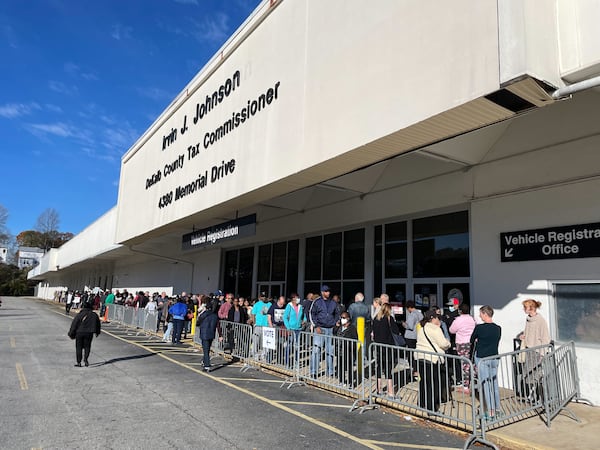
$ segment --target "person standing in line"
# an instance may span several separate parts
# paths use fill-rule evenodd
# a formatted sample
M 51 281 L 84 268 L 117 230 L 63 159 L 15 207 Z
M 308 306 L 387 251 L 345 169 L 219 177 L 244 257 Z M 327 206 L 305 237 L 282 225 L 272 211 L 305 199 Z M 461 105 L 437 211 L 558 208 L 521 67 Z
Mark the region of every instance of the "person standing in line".
M 434 310 L 429 309 L 425 314 L 417 333 L 417 342 L 415 355 L 418 365 L 418 373 L 420 374 L 419 387 L 419 406 L 427 409 L 430 413 L 437 412 L 441 403 L 446 402 L 448 397 L 446 372 L 444 363 L 445 361 L 444 356 L 445 352 L 450 346 L 450 341 L 445 337 L 441 327 L 441 316 Z
M 527 315 L 525 329 L 519 336 L 522 349 L 536 347 L 550 344 L 551 341 L 548 326 L 544 318 L 538 313 L 538 309 L 541 307 L 542 303 L 532 299 L 528 299 L 522 302 L 524 310 Z
M 169 313 L 168 310 L 173 303 L 172 300 L 168 300 L 167 304 L 166 312 L 162 312 L 165 316 L 165 320 L 164 324 L 165 328 L 163 335 L 162 342 L 170 342 L 172 339 L 173 327 L 172 314 Z
M 82 295 L 79 291 L 75 291 L 74 296 L 73 294 L 72 308 L 76 309 L 77 311 L 80 307 L 80 306 L 82 299 Z
M 336 353 L 337 361 L 336 365 L 338 380 L 341 385 L 352 388 L 356 387 L 358 377 L 354 368 L 357 357 L 357 347 L 356 343 L 358 336 L 356 328 L 351 322 L 349 312 L 343 311 L 340 317 L 340 326 L 337 331 L 337 336 L 345 339 L 340 339 L 336 341 L 337 345 Z
M 246 324 L 248 320 L 247 309 L 240 303 L 239 299 L 235 298 L 234 297 L 232 305 L 228 312 L 228 315 L 226 319 L 229 322 L 239 324 L 237 327 L 240 325 Z M 235 344 L 236 330 L 233 325 L 229 324 L 227 326 L 227 336 L 226 334 L 227 344 L 232 353 L 235 349 Z M 241 328 L 238 328 L 239 332 L 241 332 Z
M 111 308 L 115 301 L 115 294 L 113 294 L 111 290 L 107 290 L 108 293 L 102 305 L 102 309 L 100 315 L 103 316 L 107 307 L 109 308 L 109 313 Z
M 163 291 L 160 295 L 157 300 L 157 317 L 156 332 L 158 333 L 161 323 L 163 324 L 163 331 L 165 328 L 164 324 L 165 322 L 166 316 L 167 315 L 163 316 L 165 304 L 168 300 L 167 297 L 166 292 Z
M 365 328 L 365 334 L 370 328 L 370 322 L 371 320 L 369 308 L 364 302 L 364 294 L 361 292 L 357 292 L 355 295 L 354 302 L 348 307 L 347 311 L 351 319 L 351 323 L 355 328 L 357 325 L 357 320 L 360 316 L 364 318 Z
M 66 315 L 70 315 L 70 311 L 72 306 L 73 297 L 73 293 L 72 291 L 68 291 L 65 305 Z
M 306 296 L 301 302 L 301 304 L 303 311 L 303 316 L 302 320 L 303 324 L 309 324 L 311 325 L 309 330 L 307 331 L 312 331 L 312 325 L 310 322 L 310 315 L 309 317 L 311 307 L 314 299 L 314 297 L 313 293 L 308 292 Z M 306 330 L 306 326 L 304 329 Z
M 187 305 L 183 297 L 179 297 L 176 303 L 169 308 L 169 312 L 173 317 L 173 327 L 172 344 L 181 344 L 181 337 L 185 321 L 185 317 L 188 310 Z
M 292 293 L 291 300 L 286 306 L 283 315 L 283 321 L 285 328 L 289 331 L 288 340 L 285 352 L 285 363 L 286 367 L 290 368 L 290 354 L 293 348 L 294 354 L 294 361 L 298 363 L 300 331 L 302 331 L 304 311 L 302 306 L 300 303 L 300 296 L 296 293 Z
M 386 383 L 387 394 L 390 399 L 395 398 L 394 389 L 394 385 L 392 372 L 397 363 L 397 356 L 393 334 L 399 334 L 400 331 L 391 311 L 391 306 L 387 303 L 383 303 L 378 310 L 378 312 L 373 321 L 372 327 L 373 329 L 373 342 L 377 344 L 383 344 L 388 347 L 378 347 L 379 354 L 376 362 L 377 386 L 377 395 L 383 395 L 383 384 Z
M 254 323 L 253 332 L 253 353 L 260 358 L 265 358 L 265 352 L 262 346 L 262 327 L 269 327 L 268 316 L 268 312 L 271 306 L 271 302 L 266 299 L 264 291 L 262 292 L 257 302 L 253 306 L 251 312 L 252 322 Z
M 471 349 L 470 339 L 476 324 L 474 318 L 469 314 L 470 310 L 469 305 L 463 303 L 458 306 L 459 316 L 455 318 L 450 326 L 449 331 L 451 335 L 455 335 L 455 343 L 457 355 L 465 358 L 470 359 Z M 466 394 L 470 394 L 470 370 L 471 364 L 466 362 L 461 362 L 462 375 L 461 386 L 462 391 Z
M 197 326 L 199 326 L 199 333 L 203 350 L 203 358 L 204 370 L 209 373 L 211 369 L 210 354 L 210 349 L 215 338 L 218 321 L 218 315 L 214 312 L 215 308 L 211 305 L 205 304 L 206 307 L 197 320 Z M 204 298 L 204 302 L 213 301 Z M 222 336 L 218 338 L 222 341 Z
M 316 378 L 319 372 L 320 360 L 323 347 L 325 348 L 327 376 L 334 377 L 334 352 L 332 339 L 334 327 L 339 320 L 338 308 L 336 303 L 330 299 L 330 289 L 326 284 L 321 287 L 321 296 L 314 300 L 310 312 L 311 322 L 314 328 L 313 347 L 310 362 L 310 377 Z
M 498 379 L 497 373 L 498 369 L 498 359 L 483 359 L 498 355 L 498 348 L 501 337 L 501 327 L 493 322 L 494 309 L 490 306 L 486 305 L 480 308 L 480 317 L 483 323 L 476 325 L 470 339 L 471 348 L 474 348 L 474 356 L 478 369 L 478 373 L 480 385 L 483 391 L 485 401 L 484 414 L 485 419 L 497 417 L 502 414 L 500 407 L 500 401 Z
M 99 337 L 101 331 L 101 324 L 98 316 L 93 310 L 93 305 L 90 301 L 83 303 L 83 308 L 75 317 L 72 322 L 68 335 L 71 339 L 75 339 L 76 347 L 76 362 L 75 367 L 81 367 L 82 358 L 86 367 L 89 366 L 89 355 L 91 351 L 91 346 L 94 334 Z
M 172 300 L 165 295 L 164 299 L 163 297 L 163 301 L 162 312 L 161 317 L 163 325 L 163 335 L 166 335 L 166 331 L 169 325 L 169 321 L 167 321 L 167 319 L 169 315 L 169 308 L 173 305 Z M 172 321 L 171 323 L 171 329 L 172 327 Z
M 520 354 L 522 358 L 522 364 L 520 368 L 527 386 L 528 400 L 535 401 L 541 390 L 539 385 L 542 375 L 540 364 L 543 356 L 547 350 L 551 340 L 548 326 L 544 318 L 538 313 L 538 309 L 541 307 L 542 303 L 533 299 L 528 299 L 522 302 L 524 311 L 527 315 L 525 329 L 522 333 L 518 336 L 521 342 L 520 349 L 523 350 L 534 347 L 545 346 L 534 351 L 528 351 Z
M 404 337 L 406 342 L 407 347 L 412 349 L 416 348 L 417 340 L 417 326 L 423 319 L 423 315 L 421 311 L 417 309 L 413 300 L 408 300 L 406 303 L 406 320 L 401 324 L 405 329 Z
M 233 300 L 234 296 L 232 293 L 227 293 L 225 297 L 225 300 L 220 306 L 217 314 L 219 319 L 223 320 L 227 320 L 229 312 L 233 304 Z

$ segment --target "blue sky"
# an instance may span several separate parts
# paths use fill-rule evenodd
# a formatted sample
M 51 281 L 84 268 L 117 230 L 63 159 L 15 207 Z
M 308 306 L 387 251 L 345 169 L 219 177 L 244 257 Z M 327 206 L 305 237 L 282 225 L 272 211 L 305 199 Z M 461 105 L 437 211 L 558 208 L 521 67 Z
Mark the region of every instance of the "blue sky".
M 77 234 L 116 204 L 121 157 L 259 4 L 259 0 L 4 0 L 0 4 L 0 113 L 0 202 L 8 211 L 7 229 L 14 235 L 34 228 L 39 215 L 49 207 L 57 210 L 60 217 L 60 231 Z

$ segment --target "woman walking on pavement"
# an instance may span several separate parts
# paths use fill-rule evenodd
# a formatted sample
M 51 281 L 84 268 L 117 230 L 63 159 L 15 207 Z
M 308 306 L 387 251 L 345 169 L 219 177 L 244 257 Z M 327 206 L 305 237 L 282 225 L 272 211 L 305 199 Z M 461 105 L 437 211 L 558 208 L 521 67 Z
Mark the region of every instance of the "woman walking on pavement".
M 75 339 L 76 343 L 76 362 L 75 367 L 81 367 L 82 355 L 85 366 L 89 366 L 88 360 L 91 349 L 91 345 L 93 338 L 93 334 L 99 335 L 101 331 L 101 324 L 98 315 L 93 311 L 91 302 L 85 302 L 81 311 L 75 317 L 72 322 L 68 335 L 71 339 Z

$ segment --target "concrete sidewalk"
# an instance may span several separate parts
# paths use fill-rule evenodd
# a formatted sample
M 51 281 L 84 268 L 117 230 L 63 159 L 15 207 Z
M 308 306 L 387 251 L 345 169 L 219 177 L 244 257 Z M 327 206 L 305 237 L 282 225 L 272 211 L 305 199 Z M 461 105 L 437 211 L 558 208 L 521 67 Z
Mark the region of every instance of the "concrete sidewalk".
M 600 408 L 580 403 L 570 403 L 567 408 L 581 421 L 577 422 L 564 411 L 551 422 L 551 427 L 547 428 L 543 420 L 538 416 L 527 419 L 486 433 L 486 438 L 502 449 L 514 449 L 523 450 L 536 449 L 548 450 L 552 449 L 569 450 L 587 450 L 600 448 Z

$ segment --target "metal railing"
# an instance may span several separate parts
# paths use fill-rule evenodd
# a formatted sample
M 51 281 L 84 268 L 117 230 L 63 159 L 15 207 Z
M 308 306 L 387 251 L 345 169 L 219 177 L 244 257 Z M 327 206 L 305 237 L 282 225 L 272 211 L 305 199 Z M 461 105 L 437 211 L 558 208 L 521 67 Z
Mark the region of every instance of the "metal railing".
M 475 363 L 462 356 L 436 353 L 389 345 L 373 343 L 366 349 L 359 340 L 340 337 L 327 333 L 321 334 L 277 328 L 259 327 L 221 320 L 211 350 L 214 354 L 238 360 L 242 363 L 241 371 L 264 368 L 281 373 L 286 377 L 281 387 L 308 383 L 346 395 L 355 400 L 350 410 L 366 411 L 384 405 L 471 433 L 465 444 L 465 449 L 478 442 L 497 448 L 486 437 L 486 431 L 539 415 L 549 428 L 553 419 L 562 411 L 567 411 L 574 420 L 579 420 L 566 407 L 573 400 L 581 401 L 574 342 L 556 348 L 552 345 L 524 349 L 480 359 Z M 120 305 L 110 305 L 108 315 L 110 321 L 152 333 L 156 332 L 157 314 Z M 193 341 L 201 346 L 200 330 L 197 326 Z

